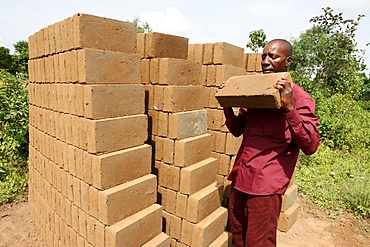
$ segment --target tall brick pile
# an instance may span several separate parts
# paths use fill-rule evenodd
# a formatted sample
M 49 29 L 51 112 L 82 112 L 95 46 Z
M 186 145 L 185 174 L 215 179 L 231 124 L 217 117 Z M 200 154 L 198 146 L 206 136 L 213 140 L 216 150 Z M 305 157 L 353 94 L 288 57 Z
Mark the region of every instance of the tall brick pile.
M 242 48 L 224 42 L 201 44 L 189 44 L 187 38 L 158 33 L 136 34 L 135 24 L 83 14 L 78 14 L 42 29 L 29 37 L 29 100 L 30 123 L 29 200 L 37 227 L 49 246 L 170 246 L 174 247 L 197 246 L 231 246 L 231 236 L 227 229 L 227 210 L 230 186 L 226 178 L 232 166 L 242 138 L 234 138 L 223 124 L 225 120 L 222 110 L 215 97 L 218 86 L 232 76 L 261 72 L 259 54 L 244 54 Z M 288 229 L 294 222 L 298 211 L 295 203 L 296 187 L 291 187 L 284 200 L 284 215 L 279 223 L 282 229 Z
M 30 194 L 29 199 L 35 221 L 43 236 L 49 246 L 141 246 L 145 244 L 152 246 L 169 244 L 169 237 L 162 232 L 162 207 L 156 203 L 157 197 L 157 177 L 151 173 L 151 146 L 145 143 L 147 139 L 148 120 L 145 111 L 145 89 L 141 83 L 140 58 L 136 53 L 136 28 L 134 24 L 83 14 L 79 14 L 42 29 L 29 38 L 30 58 L 29 64 L 30 78 L 29 92 L 30 104 L 30 175 L 29 182 Z

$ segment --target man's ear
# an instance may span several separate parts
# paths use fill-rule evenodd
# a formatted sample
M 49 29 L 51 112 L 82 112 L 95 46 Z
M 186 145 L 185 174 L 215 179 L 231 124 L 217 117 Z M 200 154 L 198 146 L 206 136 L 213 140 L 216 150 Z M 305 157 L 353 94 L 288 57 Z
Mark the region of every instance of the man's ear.
M 287 57 L 286 62 L 286 67 L 289 67 L 293 62 L 293 58 L 294 57 L 291 56 Z

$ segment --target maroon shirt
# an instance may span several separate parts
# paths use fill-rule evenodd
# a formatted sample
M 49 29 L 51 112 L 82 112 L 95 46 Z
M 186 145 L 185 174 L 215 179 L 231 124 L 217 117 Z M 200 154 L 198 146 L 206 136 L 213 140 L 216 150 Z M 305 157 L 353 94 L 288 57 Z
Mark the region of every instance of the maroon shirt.
M 294 83 L 293 92 L 294 108 L 291 112 L 286 113 L 281 109 L 258 109 L 240 108 L 238 116 L 231 114 L 225 114 L 226 118 L 226 124 L 230 132 L 236 137 L 243 135 L 242 143 L 237 155 L 235 163 L 231 172 L 228 177 L 228 180 L 233 181 L 236 189 L 245 193 L 257 195 L 284 194 L 294 171 L 300 148 L 307 155 L 313 154 L 317 149 L 319 145 L 319 136 L 317 128 L 318 119 L 314 113 L 316 107 L 314 102 L 310 95 Z

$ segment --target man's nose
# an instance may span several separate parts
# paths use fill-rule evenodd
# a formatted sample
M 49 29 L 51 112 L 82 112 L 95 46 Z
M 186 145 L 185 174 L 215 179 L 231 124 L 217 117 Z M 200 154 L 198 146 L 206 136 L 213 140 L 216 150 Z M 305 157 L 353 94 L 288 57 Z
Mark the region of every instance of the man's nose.
M 270 63 L 269 64 L 269 59 L 267 55 L 265 58 L 262 58 L 261 63 L 263 65 L 269 65 Z

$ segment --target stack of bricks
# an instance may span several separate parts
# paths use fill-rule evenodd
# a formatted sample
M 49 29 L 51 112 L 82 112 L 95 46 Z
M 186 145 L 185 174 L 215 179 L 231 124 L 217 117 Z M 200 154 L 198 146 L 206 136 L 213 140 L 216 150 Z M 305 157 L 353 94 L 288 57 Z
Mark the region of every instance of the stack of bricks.
M 153 147 L 154 151 L 153 158 L 154 165 L 153 172 L 158 175 L 158 202 L 163 206 L 164 230 L 171 238 L 171 246 L 183 247 L 188 246 L 222 246 L 231 243 L 230 233 L 225 232 L 227 220 L 227 209 L 221 206 L 221 196 L 223 186 L 216 182 L 218 166 L 218 160 L 211 157 L 211 149 L 212 135 L 207 132 L 207 110 L 203 109 L 204 91 L 204 85 L 200 85 L 201 66 L 199 62 L 187 59 L 188 45 L 188 38 L 158 33 L 138 34 L 138 53 L 142 58 L 143 84 L 146 84 L 147 98 L 147 112 L 150 119 L 149 134 L 149 142 Z
M 136 53 L 137 36 L 135 24 L 88 15 L 78 14 L 74 16 L 44 28 L 29 37 L 29 80 L 30 145 L 29 168 L 29 201 L 35 223 L 49 246 L 169 246 L 171 240 L 162 230 L 162 207 L 156 203 L 157 197 L 157 180 L 155 175 L 151 174 L 151 162 L 152 150 L 150 145 L 146 144 L 148 121 L 145 111 L 145 88 L 141 83 L 140 58 Z

